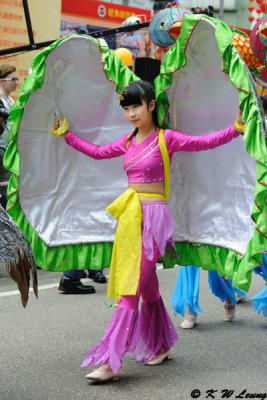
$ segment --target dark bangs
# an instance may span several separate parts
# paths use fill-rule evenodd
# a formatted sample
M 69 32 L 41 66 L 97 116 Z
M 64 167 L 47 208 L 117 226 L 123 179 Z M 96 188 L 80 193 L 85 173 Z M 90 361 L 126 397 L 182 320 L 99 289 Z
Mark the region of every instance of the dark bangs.
M 132 105 L 142 105 L 142 100 L 144 100 L 148 106 L 152 100 L 155 100 L 155 93 L 153 85 L 149 82 L 142 80 L 132 82 L 124 88 L 120 96 L 120 106 L 124 107 Z M 158 126 L 158 122 L 157 111 L 156 106 L 152 112 L 153 120 L 156 126 Z
M 145 97 L 145 93 L 141 87 L 142 86 L 139 86 L 137 82 L 131 82 L 129 85 L 124 88 L 120 96 L 120 106 L 124 107 L 126 106 L 138 104 L 136 105 L 142 105 L 142 100 L 146 100 Z

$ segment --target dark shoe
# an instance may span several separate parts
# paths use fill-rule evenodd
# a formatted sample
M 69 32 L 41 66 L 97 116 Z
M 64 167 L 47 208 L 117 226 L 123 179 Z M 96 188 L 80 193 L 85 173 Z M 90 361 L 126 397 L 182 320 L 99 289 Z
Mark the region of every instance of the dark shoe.
M 93 286 L 88 285 L 84 285 L 79 281 L 74 281 L 69 278 L 70 277 L 63 276 L 60 282 L 58 289 L 59 290 L 67 294 L 91 294 L 95 293 L 95 290 Z
M 106 283 L 107 281 L 105 276 L 102 271 L 103 270 L 89 270 L 89 272 L 88 276 L 91 280 L 92 278 L 94 282 L 99 283 Z
M 82 270 L 81 275 L 81 279 L 83 279 L 87 278 L 87 274 L 85 270 Z

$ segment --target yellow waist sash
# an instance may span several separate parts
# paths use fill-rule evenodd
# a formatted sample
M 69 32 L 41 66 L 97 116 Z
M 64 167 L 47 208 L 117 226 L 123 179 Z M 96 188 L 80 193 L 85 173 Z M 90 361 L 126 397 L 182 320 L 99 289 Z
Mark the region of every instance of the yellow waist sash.
M 129 188 L 121 195 L 109 206 L 107 207 L 107 211 L 111 213 L 118 222 L 114 245 L 112 255 L 107 293 L 107 297 L 111 299 L 115 298 L 119 301 L 122 295 L 135 295 L 137 291 L 140 274 L 140 268 L 142 252 L 142 221 L 143 217 L 141 204 L 139 196 L 145 197 L 165 199 L 165 197 L 159 194 L 141 193 L 137 193 L 136 190 Z
M 112 256 L 107 293 L 107 298 L 120 300 L 123 295 L 135 295 L 137 291 L 140 274 L 140 268 L 142 252 L 142 223 L 143 217 L 141 204 L 139 196 L 151 198 L 159 198 L 168 201 L 170 181 L 170 162 L 167 148 L 162 129 L 159 134 L 159 144 L 162 156 L 164 168 L 165 186 L 165 197 L 159 194 L 141 193 L 137 193 L 136 190 L 129 188 L 121 195 L 109 206 L 107 207 L 107 211 L 111 213 L 118 222 L 115 238 Z

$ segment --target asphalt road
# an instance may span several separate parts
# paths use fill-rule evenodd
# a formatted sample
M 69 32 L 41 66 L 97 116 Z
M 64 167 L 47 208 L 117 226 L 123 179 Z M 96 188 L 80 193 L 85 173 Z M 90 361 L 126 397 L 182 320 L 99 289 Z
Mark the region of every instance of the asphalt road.
M 61 273 L 39 271 L 39 300 L 31 292 L 29 303 L 26 309 L 21 306 L 19 295 L 13 292 L 17 287 L 9 277 L 0 278 L 0 400 L 153 400 L 174 399 L 189 400 L 193 398 L 203 399 L 240 398 L 267 398 L 267 319 L 253 311 L 251 300 L 237 307 L 236 320 L 231 323 L 223 322 L 223 304 L 210 293 L 207 280 L 207 272 L 201 271 L 200 305 L 205 312 L 200 315 L 195 330 L 181 330 L 180 325 L 182 317 L 174 317 L 169 303 L 179 269 L 162 270 L 158 271 L 162 296 L 178 331 L 180 339 L 174 350 L 174 359 L 154 367 L 138 364 L 133 357 L 126 355 L 123 364 L 123 374 L 119 382 L 108 382 L 100 385 L 88 383 L 84 376 L 91 371 L 94 367 L 80 368 L 80 364 L 88 349 L 100 340 L 112 314 L 112 310 L 105 305 L 106 285 L 95 284 L 96 294 L 90 295 L 63 295 L 58 292 L 57 287 Z M 264 281 L 255 274 L 249 295 L 252 296 L 263 288 Z

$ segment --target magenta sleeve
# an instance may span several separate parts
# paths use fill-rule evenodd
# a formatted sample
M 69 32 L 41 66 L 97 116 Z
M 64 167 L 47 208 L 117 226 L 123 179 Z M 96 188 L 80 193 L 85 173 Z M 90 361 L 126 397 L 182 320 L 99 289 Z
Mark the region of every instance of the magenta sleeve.
M 96 145 L 89 142 L 81 138 L 73 133 L 68 131 L 65 140 L 67 144 L 86 155 L 98 160 L 104 159 L 108 159 L 120 156 L 124 154 L 126 150 L 126 145 L 127 135 L 125 135 L 121 138 L 116 141 L 109 144 L 103 145 Z
M 241 133 L 234 129 L 234 125 L 230 125 L 230 126 L 226 128 L 212 133 L 200 135 L 193 135 L 184 133 L 174 130 L 168 131 L 165 138 L 170 155 L 175 152 L 182 151 L 191 152 L 212 149 L 229 142 L 236 137 Z

